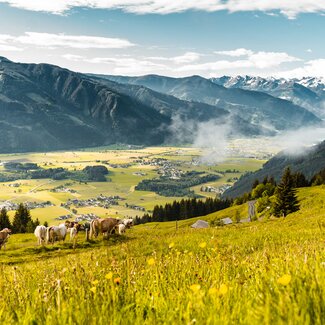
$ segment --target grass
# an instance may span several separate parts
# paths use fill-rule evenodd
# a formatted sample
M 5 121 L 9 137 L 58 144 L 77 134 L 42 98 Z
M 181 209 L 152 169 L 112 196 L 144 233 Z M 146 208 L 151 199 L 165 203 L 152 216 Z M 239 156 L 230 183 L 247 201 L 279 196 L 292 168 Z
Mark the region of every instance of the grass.
M 301 210 L 284 218 L 218 228 L 195 230 L 188 226 L 198 219 L 181 221 L 176 231 L 175 222 L 152 223 L 134 227 L 123 236 L 116 236 L 108 240 L 96 240 L 86 243 L 81 233 L 75 251 L 70 243 L 50 245 L 46 247 L 37 247 L 33 235 L 14 235 L 9 239 L 7 250 L 0 253 L 0 284 L 2 291 L 0 302 L 0 323 L 5 324 L 211 324 L 323 324 L 325 313 L 325 253 L 324 249 L 325 209 L 325 187 L 299 189 Z M 209 219 L 232 215 L 237 208 L 244 216 L 247 208 L 244 204 L 202 218 Z

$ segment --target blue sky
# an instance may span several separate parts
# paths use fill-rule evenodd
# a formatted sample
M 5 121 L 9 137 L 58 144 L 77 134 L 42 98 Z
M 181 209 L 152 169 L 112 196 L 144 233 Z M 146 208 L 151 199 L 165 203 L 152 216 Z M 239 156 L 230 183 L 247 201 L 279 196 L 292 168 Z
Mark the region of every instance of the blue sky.
M 184 76 L 196 74 L 208 77 L 224 75 L 251 74 L 249 75 L 296 77 L 309 76 L 325 76 L 325 44 L 324 40 L 325 20 L 325 0 L 281 0 L 224 0 L 180 0 L 172 2 L 165 0 L 38 0 L 0 0 L 0 55 L 19 62 L 43 62 L 55 64 L 77 71 L 108 74 L 141 75 L 151 73 L 174 76 Z

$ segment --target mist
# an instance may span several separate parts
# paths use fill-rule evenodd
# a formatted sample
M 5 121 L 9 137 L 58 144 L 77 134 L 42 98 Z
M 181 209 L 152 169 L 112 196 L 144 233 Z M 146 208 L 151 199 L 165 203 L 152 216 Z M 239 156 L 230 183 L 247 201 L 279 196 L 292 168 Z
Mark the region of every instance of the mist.
M 295 130 L 287 131 L 279 133 L 275 136 L 247 137 L 235 132 L 235 128 L 231 117 L 226 120 L 222 119 L 214 119 L 198 122 L 191 119 L 186 119 L 182 116 L 176 114 L 172 119 L 172 123 L 169 129 L 172 135 L 168 142 L 180 145 L 189 144 L 193 147 L 202 149 L 202 154 L 200 158 L 200 163 L 207 165 L 214 165 L 222 162 L 226 159 L 233 155 L 245 157 L 250 156 L 272 156 L 282 151 L 289 155 L 300 155 L 305 153 L 311 146 L 319 143 L 325 140 L 325 127 L 306 127 Z M 261 125 L 261 129 L 265 128 L 265 125 Z

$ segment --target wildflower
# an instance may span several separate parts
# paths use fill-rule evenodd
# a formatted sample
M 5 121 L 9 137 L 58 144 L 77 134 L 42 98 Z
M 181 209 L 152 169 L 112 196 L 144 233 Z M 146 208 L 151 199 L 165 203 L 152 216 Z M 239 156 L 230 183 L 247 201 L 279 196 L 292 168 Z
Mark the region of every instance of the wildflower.
M 96 287 L 95 286 L 91 288 L 90 287 L 90 291 L 94 293 L 95 295 L 96 291 Z
M 147 260 L 147 264 L 150 265 L 150 266 L 155 264 L 155 259 L 153 258 L 151 258 Z
M 169 249 L 173 248 L 175 245 L 175 243 L 173 242 L 169 244 Z
M 198 284 L 194 284 L 190 286 L 190 288 L 194 293 L 198 292 L 201 288 L 202 287 Z
M 214 295 L 218 293 L 218 290 L 216 288 L 212 287 L 211 287 L 208 292 L 210 296 L 211 295 Z
M 203 249 L 204 248 L 207 246 L 206 242 L 203 242 L 199 244 L 199 247 Z
M 290 283 L 291 279 L 291 275 L 287 274 L 284 275 L 277 280 L 277 283 L 282 284 L 280 285 L 286 286 Z
M 222 283 L 219 289 L 219 295 L 223 295 L 227 294 L 228 290 L 228 289 L 227 285 L 223 284 Z
M 108 281 L 109 280 L 112 279 L 113 275 L 113 274 L 114 273 L 110 272 L 106 274 L 105 277 Z
M 98 280 L 94 280 L 93 282 L 92 280 L 92 284 L 95 286 L 100 282 Z
M 114 278 L 114 283 L 118 285 L 121 283 L 121 279 L 119 276 L 118 278 Z

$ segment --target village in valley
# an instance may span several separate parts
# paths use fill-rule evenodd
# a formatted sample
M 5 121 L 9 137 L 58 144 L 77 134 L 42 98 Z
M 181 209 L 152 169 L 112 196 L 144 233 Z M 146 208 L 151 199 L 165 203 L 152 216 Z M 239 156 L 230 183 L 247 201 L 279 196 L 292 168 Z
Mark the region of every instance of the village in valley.
M 52 222 L 69 219 L 77 219 L 83 221 L 91 220 L 95 218 L 111 216 L 118 217 L 130 217 L 141 216 L 146 213 L 151 213 L 155 204 L 163 204 L 180 198 L 176 196 L 166 196 L 150 191 L 136 190 L 137 186 L 144 180 L 161 180 L 181 183 L 191 173 L 197 177 L 214 176 L 215 181 L 199 184 L 186 189 L 190 195 L 198 198 L 211 197 L 219 197 L 243 174 L 259 167 L 264 163 L 264 153 L 260 154 L 256 152 L 255 157 L 248 157 L 239 158 L 237 151 L 235 156 L 222 163 L 210 166 L 200 161 L 200 157 L 204 154 L 201 149 L 191 148 L 162 147 L 152 148 L 135 148 L 116 150 L 102 149 L 96 150 L 86 150 L 70 152 L 23 154 L 11 155 L 9 161 L 7 157 L 1 157 L 0 176 L 9 178 L 13 174 L 5 168 L 5 164 L 19 162 L 22 166 L 27 163 L 45 170 L 49 168 L 76 171 L 85 169 L 86 166 L 104 166 L 108 171 L 105 182 L 45 179 L 21 179 L 0 183 L 0 206 L 6 208 L 12 216 L 20 203 L 24 203 L 31 211 L 32 216 L 42 221 Z

